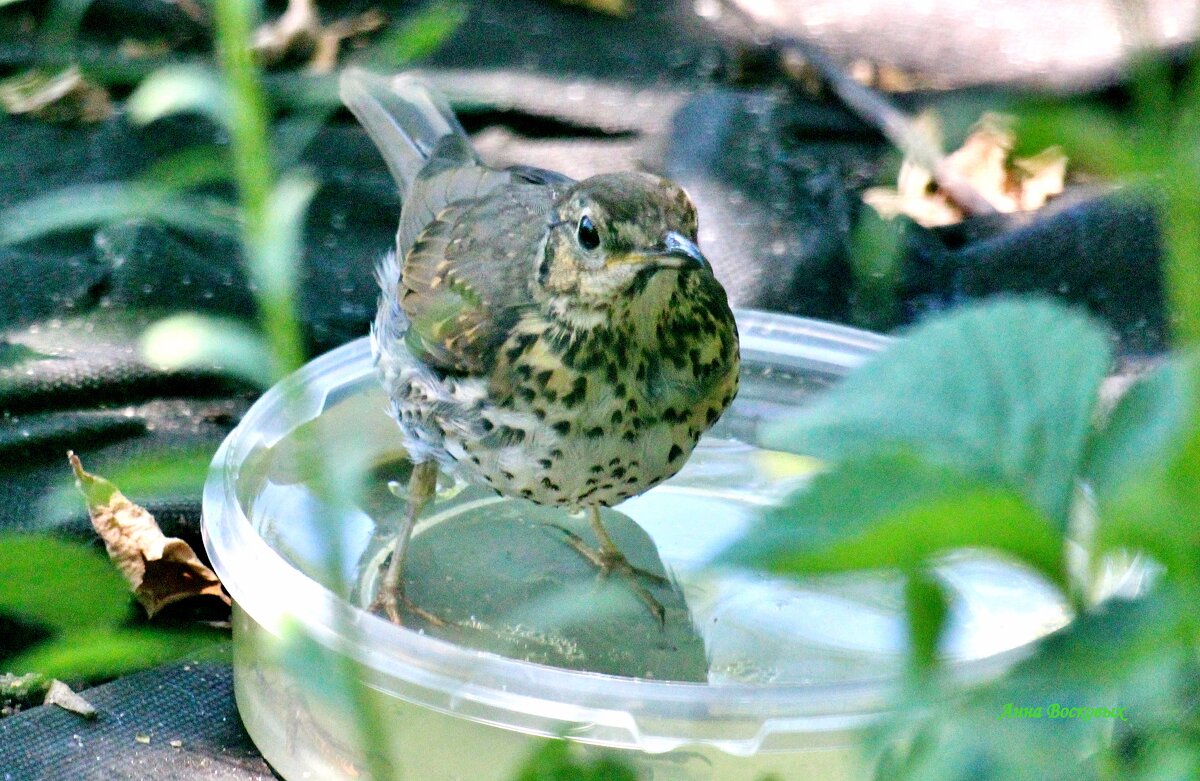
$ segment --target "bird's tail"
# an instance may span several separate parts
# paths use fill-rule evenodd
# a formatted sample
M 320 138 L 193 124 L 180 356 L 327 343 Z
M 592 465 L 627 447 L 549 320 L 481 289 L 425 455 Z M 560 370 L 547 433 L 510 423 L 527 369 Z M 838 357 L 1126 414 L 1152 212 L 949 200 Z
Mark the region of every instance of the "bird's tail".
M 352 66 L 343 71 L 340 80 L 340 95 L 343 102 L 365 128 L 382 155 L 403 197 L 442 140 L 450 135 L 468 142 L 454 145 L 460 150 L 472 150 L 466 134 L 442 96 L 417 77 L 407 74 L 385 77 Z M 474 157 L 473 150 L 466 153 Z

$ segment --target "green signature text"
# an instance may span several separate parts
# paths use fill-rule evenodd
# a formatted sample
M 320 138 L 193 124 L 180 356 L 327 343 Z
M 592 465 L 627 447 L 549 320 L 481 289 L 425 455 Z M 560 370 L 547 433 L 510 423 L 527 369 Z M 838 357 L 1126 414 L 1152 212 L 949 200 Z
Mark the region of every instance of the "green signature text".
M 1076 719 L 1086 721 L 1094 719 L 1116 719 L 1127 721 L 1125 707 L 1071 707 L 1053 703 L 1047 706 L 1019 706 L 1013 703 L 1006 703 L 996 720 L 1015 719 Z

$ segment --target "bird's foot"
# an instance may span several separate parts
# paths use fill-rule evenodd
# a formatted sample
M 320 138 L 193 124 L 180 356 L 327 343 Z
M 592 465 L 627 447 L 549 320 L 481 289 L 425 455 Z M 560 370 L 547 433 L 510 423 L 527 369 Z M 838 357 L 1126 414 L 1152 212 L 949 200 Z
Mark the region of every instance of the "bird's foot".
M 387 584 L 381 584 L 368 608 L 369 612 L 386 616 L 393 624 L 404 626 L 404 614 L 414 615 L 435 627 L 447 627 L 447 621 L 414 603 L 401 589 L 388 587 Z
M 565 542 L 582 557 L 593 564 L 598 570 L 598 579 L 602 581 L 607 580 L 614 573 L 624 578 L 639 599 L 645 604 L 661 627 L 665 625 L 665 609 L 661 604 L 639 580 L 644 579 L 656 585 L 667 585 L 670 581 L 664 576 L 633 565 L 628 560 L 619 550 L 603 547 L 595 548 L 589 545 L 575 532 L 562 526 L 552 525 L 564 535 Z

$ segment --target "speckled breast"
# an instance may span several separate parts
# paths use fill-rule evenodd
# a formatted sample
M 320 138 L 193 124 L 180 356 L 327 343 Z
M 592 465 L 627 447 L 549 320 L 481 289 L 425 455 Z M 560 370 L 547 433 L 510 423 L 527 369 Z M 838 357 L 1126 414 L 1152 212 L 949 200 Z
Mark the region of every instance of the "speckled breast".
M 505 494 L 572 508 L 594 505 L 612 505 L 644 491 L 675 474 L 683 466 L 701 436 L 727 408 L 736 394 L 738 369 L 736 329 L 731 327 L 696 328 L 687 334 L 686 346 L 672 350 L 639 348 L 630 328 L 573 329 L 545 321 L 515 330 L 501 349 L 486 399 L 479 408 L 479 430 L 472 432 L 444 430 L 446 450 L 474 477 Z

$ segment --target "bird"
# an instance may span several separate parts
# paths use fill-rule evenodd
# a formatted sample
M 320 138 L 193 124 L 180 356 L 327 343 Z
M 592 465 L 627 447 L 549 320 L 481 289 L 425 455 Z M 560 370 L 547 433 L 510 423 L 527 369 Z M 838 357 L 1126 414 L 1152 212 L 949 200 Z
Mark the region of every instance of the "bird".
M 632 171 L 599 174 L 580 180 L 532 166 L 492 167 L 484 163 L 444 98 L 416 74 L 385 76 L 349 67 L 340 75 L 340 96 L 379 150 L 399 191 L 401 206 L 395 246 L 376 266 L 381 298 L 370 336 L 375 366 L 413 468 L 395 544 L 369 609 L 402 625 L 404 609 L 436 625 L 444 622 L 406 597 L 401 572 L 414 525 L 435 494 L 440 471 L 491 488 L 502 495 L 587 514 L 597 545 L 562 527 L 566 544 L 597 567 L 600 576 L 621 574 L 662 625 L 665 612 L 639 579 L 662 577 L 633 567 L 605 529 L 600 510 L 646 491 L 680 471 L 702 435 L 720 418 L 737 394 L 740 362 L 737 326 L 724 289 L 697 244 L 698 218 L 695 206 L 681 186 L 654 174 Z

